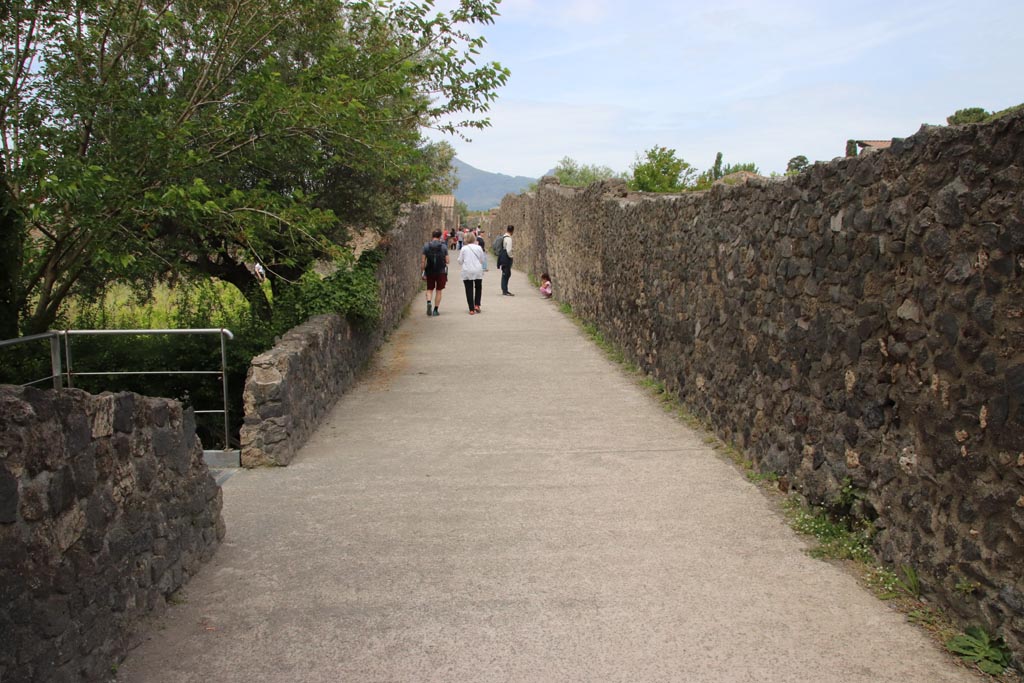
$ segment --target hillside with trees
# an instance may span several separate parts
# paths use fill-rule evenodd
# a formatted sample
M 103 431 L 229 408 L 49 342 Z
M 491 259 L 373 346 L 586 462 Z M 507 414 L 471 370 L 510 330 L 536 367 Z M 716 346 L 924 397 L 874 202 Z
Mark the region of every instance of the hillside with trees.
M 516 194 L 527 190 L 537 179 L 521 176 L 513 176 L 483 171 L 456 158 L 451 162 L 456 174 L 457 182 L 454 192 L 456 199 L 465 204 L 470 211 L 484 211 L 499 206 L 503 197 L 510 193 Z

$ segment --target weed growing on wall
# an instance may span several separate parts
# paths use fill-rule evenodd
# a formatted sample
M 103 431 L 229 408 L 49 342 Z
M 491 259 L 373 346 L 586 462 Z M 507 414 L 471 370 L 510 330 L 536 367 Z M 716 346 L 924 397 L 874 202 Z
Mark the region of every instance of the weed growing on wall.
M 954 637 L 947 641 L 946 646 L 950 651 L 960 656 L 965 662 L 976 665 L 982 672 L 995 676 L 1002 674 L 1010 664 L 1010 657 L 1008 649 L 1001 638 L 993 638 L 984 629 L 975 626 L 967 628 L 965 633 Z
M 873 534 L 873 527 L 869 524 L 853 522 L 830 515 L 828 511 L 821 508 L 815 508 L 802 503 L 796 496 L 791 496 L 786 499 L 785 508 L 791 527 L 799 533 L 813 537 L 818 543 L 810 552 L 811 556 L 823 559 L 852 560 L 865 563 L 873 562 L 873 556 L 870 550 L 870 541 Z

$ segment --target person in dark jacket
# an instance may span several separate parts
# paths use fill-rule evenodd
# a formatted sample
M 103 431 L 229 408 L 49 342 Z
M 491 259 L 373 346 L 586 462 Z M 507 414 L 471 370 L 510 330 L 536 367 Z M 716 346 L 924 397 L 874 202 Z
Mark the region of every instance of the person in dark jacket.
M 502 272 L 501 287 L 503 296 L 515 296 L 508 290 L 508 286 L 513 262 L 513 241 L 514 225 L 508 225 L 502 240 L 502 248 L 498 258 L 498 266 Z
M 427 288 L 426 295 L 427 316 L 435 316 L 439 315 L 438 309 L 447 280 L 448 251 L 441 239 L 443 233 L 439 230 L 434 230 L 432 234 L 432 240 L 423 246 L 421 261 L 421 268 Z

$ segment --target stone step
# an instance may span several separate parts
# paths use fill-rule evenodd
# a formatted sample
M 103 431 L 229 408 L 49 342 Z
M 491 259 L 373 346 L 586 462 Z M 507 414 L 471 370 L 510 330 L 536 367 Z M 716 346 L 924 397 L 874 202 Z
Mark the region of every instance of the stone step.
M 240 467 L 240 450 L 235 449 L 231 450 L 203 450 L 203 458 L 208 467 L 215 468 L 236 468 Z

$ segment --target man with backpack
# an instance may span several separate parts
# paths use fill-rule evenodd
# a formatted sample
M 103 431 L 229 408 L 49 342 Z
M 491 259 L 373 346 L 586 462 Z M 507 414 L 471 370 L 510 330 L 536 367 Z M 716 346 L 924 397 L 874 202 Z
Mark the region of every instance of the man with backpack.
M 434 230 L 432 234 L 432 240 L 424 245 L 422 252 L 421 268 L 427 285 L 426 297 L 427 315 L 439 316 L 438 309 L 447 280 L 448 250 L 445 244 L 441 240 L 442 230 Z
M 509 225 L 501 238 L 500 249 L 496 241 L 495 247 L 498 248 L 497 263 L 502 272 L 501 284 L 502 294 L 505 296 L 515 296 L 508 289 L 508 285 L 511 274 L 511 270 L 513 261 L 512 252 L 512 245 L 514 229 L 514 225 Z

